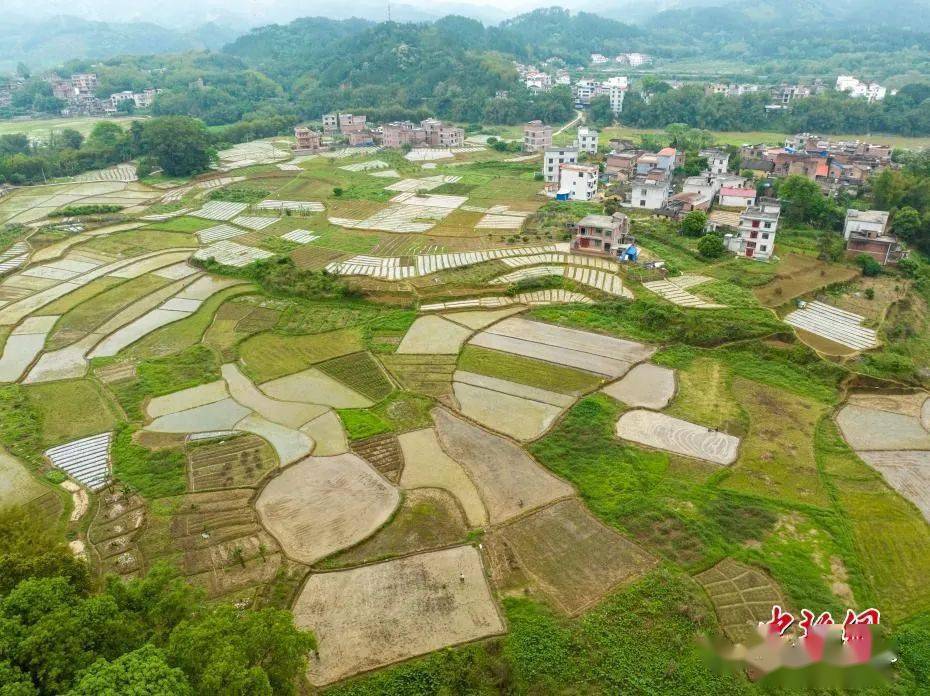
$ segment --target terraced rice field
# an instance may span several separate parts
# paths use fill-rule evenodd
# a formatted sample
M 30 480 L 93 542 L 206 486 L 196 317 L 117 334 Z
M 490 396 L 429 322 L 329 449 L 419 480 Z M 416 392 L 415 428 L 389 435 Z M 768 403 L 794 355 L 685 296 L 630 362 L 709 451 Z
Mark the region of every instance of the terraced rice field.
M 576 497 L 553 504 L 494 530 L 488 540 L 487 554 L 493 581 L 500 589 L 512 591 L 520 586 L 531 586 L 542 592 L 559 609 L 568 615 L 575 615 L 601 600 L 605 595 L 622 583 L 633 581 L 647 572 L 656 562 L 653 558 L 630 541 L 593 518 Z M 597 563 L 589 562 L 596 557 Z
M 226 491 L 193 493 L 172 500 L 167 514 L 150 515 L 145 530 L 138 539 L 139 549 L 147 564 L 166 558 L 178 558 L 181 571 L 191 583 L 203 589 L 209 598 L 221 597 L 260 586 L 270 581 L 281 567 L 282 559 L 276 540 L 262 529 L 253 510 L 248 506 L 249 488 Z
M 710 597 L 723 629 L 733 641 L 746 643 L 758 638 L 758 623 L 771 620 L 773 605 L 785 606 L 783 597 L 777 585 L 761 571 L 730 558 L 726 558 L 708 570 L 694 576 Z
M 786 323 L 837 344 L 856 350 L 865 350 L 879 346 L 877 331 L 861 326 L 865 317 L 819 302 L 809 302 L 802 308 L 788 314 L 784 319 Z
M 353 674 L 426 653 L 442 647 L 463 643 L 504 632 L 505 626 L 496 608 L 485 578 L 480 557 L 472 546 L 460 546 L 338 572 L 311 574 L 294 606 L 295 620 L 299 626 L 312 627 L 321 641 L 325 640 L 331 648 L 310 665 L 307 678 L 315 685 L 324 685 Z M 389 641 L 382 640 L 381 628 L 390 624 L 394 638 Z
M 329 457 L 310 457 L 284 470 L 263 488 L 255 504 L 264 525 L 279 541 L 285 553 L 297 561 L 311 564 L 337 551 L 350 547 L 369 536 L 389 518 L 400 503 L 400 495 L 392 485 L 363 460 L 351 453 Z
M 546 324 L 515 317 L 511 317 L 493 325 L 470 340 L 471 345 L 564 365 L 569 365 L 591 372 L 611 377 L 621 377 L 636 363 L 646 359 L 654 352 L 653 348 L 634 342 Z
M 318 364 L 317 369 L 347 385 L 352 389 L 375 402 L 382 400 L 389 395 L 393 388 L 390 382 L 380 366 L 370 353 L 362 352 L 339 357 Z
M 736 460 L 739 443 L 739 438 L 663 414 L 649 411 L 634 410 L 623 414 L 617 424 L 616 432 L 619 437 L 650 447 L 723 465 L 731 464 Z
M 476 486 L 486 506 L 491 524 L 505 521 L 522 513 L 573 493 L 571 486 L 549 473 L 529 457 L 526 452 L 510 440 L 482 429 L 454 415 L 446 409 L 436 408 L 433 413 L 438 439 L 443 450 L 463 467 Z
M 187 451 L 190 487 L 192 491 L 199 491 L 223 488 L 236 488 L 253 487 L 263 478 L 275 468 L 277 464 L 273 449 L 262 439 L 254 435 L 235 435 L 209 440 L 201 440 L 189 443 Z
M 452 375 L 456 367 L 457 355 L 419 354 L 394 354 L 381 356 L 381 361 L 392 376 L 404 389 L 425 394 L 429 396 L 438 397 L 451 393 Z

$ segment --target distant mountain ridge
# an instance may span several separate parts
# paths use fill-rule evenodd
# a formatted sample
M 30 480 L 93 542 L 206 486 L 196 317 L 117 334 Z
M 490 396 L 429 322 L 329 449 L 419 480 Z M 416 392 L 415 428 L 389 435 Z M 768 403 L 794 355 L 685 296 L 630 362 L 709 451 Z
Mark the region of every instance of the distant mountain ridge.
M 112 23 L 90 21 L 70 16 L 61 16 L 37 21 L 3 21 L 0 25 L 0 72 L 12 72 L 21 61 L 34 70 L 42 70 L 73 59 L 105 59 L 120 55 L 143 55 L 161 53 L 173 53 L 191 50 L 218 49 L 238 35 L 235 30 L 213 23 L 208 23 L 189 31 L 183 32 L 166 28 L 152 22 Z

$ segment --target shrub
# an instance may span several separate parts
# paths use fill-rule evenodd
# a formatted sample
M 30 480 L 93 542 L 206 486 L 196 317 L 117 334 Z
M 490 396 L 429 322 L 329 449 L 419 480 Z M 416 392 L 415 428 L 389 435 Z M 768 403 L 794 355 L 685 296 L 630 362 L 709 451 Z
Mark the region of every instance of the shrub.
M 710 259 L 720 258 L 727 251 L 723 241 L 718 235 L 712 234 L 706 234 L 698 242 L 697 247 L 698 251 L 702 257 Z
M 685 235 L 691 237 L 699 237 L 703 235 L 707 222 L 707 214 L 702 211 L 695 210 L 688 213 L 683 219 L 681 227 L 681 232 Z
M 104 214 L 106 214 L 118 212 L 122 210 L 124 206 L 111 204 L 89 204 L 85 205 L 67 206 L 58 210 L 48 214 L 48 218 L 67 217 Z
M 861 254 L 856 257 L 855 261 L 860 267 L 864 276 L 871 277 L 877 276 L 881 273 L 882 269 L 881 265 L 871 256 L 867 254 Z

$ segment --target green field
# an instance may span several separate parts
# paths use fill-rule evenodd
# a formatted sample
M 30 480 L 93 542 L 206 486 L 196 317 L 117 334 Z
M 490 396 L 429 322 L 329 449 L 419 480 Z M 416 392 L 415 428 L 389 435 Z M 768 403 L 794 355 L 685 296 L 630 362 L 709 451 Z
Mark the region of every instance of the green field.
M 143 117 L 119 117 L 109 118 L 80 117 L 76 118 L 35 119 L 23 120 L 0 120 L 0 135 L 24 133 L 34 139 L 46 140 L 50 132 L 58 132 L 65 129 L 74 129 L 86 136 L 90 133 L 96 123 L 103 121 L 114 122 L 126 128 L 132 120 L 138 120 Z

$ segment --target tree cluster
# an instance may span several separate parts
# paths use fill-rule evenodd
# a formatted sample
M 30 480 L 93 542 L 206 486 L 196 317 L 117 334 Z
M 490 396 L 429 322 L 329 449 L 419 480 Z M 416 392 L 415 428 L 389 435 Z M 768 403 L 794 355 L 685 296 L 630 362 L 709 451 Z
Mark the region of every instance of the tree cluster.
M 91 580 L 85 563 L 76 559 L 39 518 L 20 509 L 0 510 L 0 692 L 8 696 L 128 694 L 151 694 L 159 696 L 201 694 L 271 695 L 295 693 L 296 679 L 304 672 L 308 653 L 316 647 L 313 635 L 296 629 L 290 612 L 274 609 L 240 610 L 228 605 L 208 605 L 200 592 L 194 589 L 167 566 L 156 566 L 144 577 L 125 582 L 112 578 L 97 587 Z
M 682 123 L 701 129 L 732 131 L 770 130 L 783 132 L 858 133 L 878 132 L 908 135 L 922 135 L 930 132 L 930 92 L 925 85 L 907 85 L 897 94 L 872 103 L 832 91 L 819 95 L 793 100 L 790 109 L 773 113 L 765 109 L 772 99 L 765 91 L 731 98 L 720 94 L 705 94 L 704 87 L 695 85 L 672 90 L 665 82 L 646 82 L 625 98 L 622 119 L 626 125 L 655 128 L 671 123 Z

